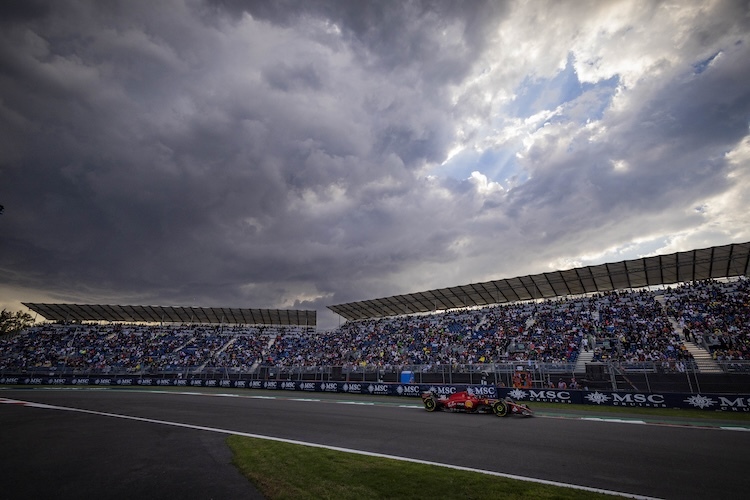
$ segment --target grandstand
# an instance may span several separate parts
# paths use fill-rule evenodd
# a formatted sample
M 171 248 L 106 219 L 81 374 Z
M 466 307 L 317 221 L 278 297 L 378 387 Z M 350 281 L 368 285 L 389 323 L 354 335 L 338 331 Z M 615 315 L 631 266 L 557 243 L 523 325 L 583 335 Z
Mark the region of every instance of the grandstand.
M 317 332 L 315 311 L 25 303 L 28 308 L 50 321 L 11 337 L 0 339 L 0 374 L 71 374 L 78 376 L 120 373 L 166 377 L 217 377 L 248 380 L 332 380 L 398 382 L 402 373 L 412 373 L 418 383 L 480 383 L 553 387 L 559 383 L 646 391 L 661 386 L 680 390 L 720 386 L 723 392 L 750 385 L 750 288 L 747 281 L 750 244 L 746 243 L 483 283 L 329 307 L 349 320 L 334 331 Z
M 22 304 L 51 322 L 74 322 L 94 321 L 143 323 L 224 324 L 269 325 L 293 325 L 316 326 L 316 311 L 259 309 L 182 307 L 97 305 L 24 303 Z
M 349 320 L 372 318 L 507 303 L 633 289 L 741 276 L 748 276 L 750 264 L 750 242 L 720 246 L 579 268 L 472 284 L 376 299 L 329 306 L 330 310 Z

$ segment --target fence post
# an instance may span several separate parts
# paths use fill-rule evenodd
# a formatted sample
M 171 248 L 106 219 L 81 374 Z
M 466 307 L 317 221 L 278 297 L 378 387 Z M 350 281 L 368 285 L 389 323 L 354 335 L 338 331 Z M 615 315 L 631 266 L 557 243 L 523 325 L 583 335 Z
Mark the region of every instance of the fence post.
M 612 362 L 608 362 L 607 366 L 609 370 L 612 388 L 612 390 L 616 392 L 618 390 L 617 385 L 616 376 L 617 374 Z
M 698 376 L 698 370 L 697 363 L 694 367 L 694 375 L 696 383 L 697 392 L 700 393 L 701 391 Z
M 686 365 L 686 369 L 685 372 L 688 384 L 690 394 L 691 393 L 693 393 L 693 388 L 692 383 L 690 377 L 690 371 L 695 367 Z

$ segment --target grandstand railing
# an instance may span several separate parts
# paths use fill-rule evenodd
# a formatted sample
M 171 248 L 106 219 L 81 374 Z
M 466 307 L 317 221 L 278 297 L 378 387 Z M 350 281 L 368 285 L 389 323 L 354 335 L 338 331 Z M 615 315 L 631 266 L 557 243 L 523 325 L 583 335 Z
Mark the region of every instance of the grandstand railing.
M 87 376 L 112 375 L 182 377 L 281 380 L 335 380 L 403 382 L 402 374 L 409 373 L 414 383 L 477 383 L 512 384 L 514 377 L 526 373 L 534 384 L 547 383 L 557 376 L 573 376 L 576 372 L 576 365 L 570 362 L 544 363 L 530 361 L 511 362 L 474 364 L 361 365 L 332 366 L 328 365 L 311 365 L 273 366 L 265 365 L 237 368 L 221 366 L 190 366 L 165 369 L 142 368 L 125 370 L 112 367 L 102 370 L 73 368 L 68 366 L 10 367 L 0 369 L 0 373 L 16 373 Z M 608 367 L 606 372 L 629 373 L 682 373 L 672 366 L 662 362 L 643 361 L 634 363 L 618 362 L 597 363 Z M 727 360 L 717 362 L 724 373 L 750 373 L 750 360 Z M 695 363 L 691 361 L 684 364 L 686 373 L 700 372 Z
M 728 373 L 743 373 L 750 374 L 750 360 L 726 360 L 722 361 L 718 361 L 718 363 L 723 372 Z
M 576 365 L 569 363 L 512 362 L 484 364 L 387 365 L 307 366 L 273 366 L 263 365 L 240 368 L 218 366 L 184 367 L 167 370 L 144 369 L 134 370 L 117 369 L 87 370 L 63 366 L 29 367 L 25 368 L 0 365 L 0 378 L 49 379 L 71 378 L 108 379 L 132 378 L 174 380 L 199 380 L 282 381 L 376 383 L 455 384 L 495 385 L 499 387 L 589 389 L 643 392 L 705 392 L 744 393 L 750 391 L 750 360 L 723 360 L 717 362 L 723 371 L 718 374 L 701 373 L 696 366 L 688 364 L 684 372 L 667 371 L 660 363 L 647 362 L 635 363 L 588 363 L 585 372 L 576 371 Z

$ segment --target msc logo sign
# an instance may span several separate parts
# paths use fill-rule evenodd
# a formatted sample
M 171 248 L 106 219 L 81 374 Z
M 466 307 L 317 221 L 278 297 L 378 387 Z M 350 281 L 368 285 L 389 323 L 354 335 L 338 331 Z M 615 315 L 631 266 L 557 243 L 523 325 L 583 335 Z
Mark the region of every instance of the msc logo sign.
M 735 411 L 750 412 L 750 397 L 745 398 L 741 397 L 738 397 L 734 399 L 726 398 L 728 397 L 719 396 L 719 401 L 721 410 L 726 411 Z
M 657 407 L 666 407 L 664 396 L 659 394 L 643 394 L 637 393 L 633 394 L 627 393 L 628 394 L 613 393 L 612 396 L 613 400 L 611 405 L 618 406 L 634 406 Z
M 403 386 L 399 385 L 396 390 L 398 394 L 405 396 L 418 396 L 421 394 L 420 387 L 415 385 Z
M 482 397 L 494 397 L 496 394 L 496 389 L 492 386 L 477 386 L 475 387 L 467 387 L 467 391 L 471 394 Z
M 388 386 L 384 384 L 370 384 L 368 387 L 368 391 L 372 394 L 388 394 Z
M 571 403 L 571 394 L 567 391 L 541 390 L 537 391 L 530 388 L 529 393 L 529 401 L 548 402 Z
M 457 392 L 457 390 L 455 387 L 447 386 L 431 386 L 429 390 L 434 392 L 440 396 L 446 396 L 451 395 Z

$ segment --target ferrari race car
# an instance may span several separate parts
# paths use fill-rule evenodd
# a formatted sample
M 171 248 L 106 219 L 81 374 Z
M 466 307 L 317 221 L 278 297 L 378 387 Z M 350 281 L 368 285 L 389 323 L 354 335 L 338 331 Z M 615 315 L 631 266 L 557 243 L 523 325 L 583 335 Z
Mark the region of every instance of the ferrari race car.
M 431 412 L 439 410 L 472 413 L 493 413 L 497 416 L 502 417 L 509 415 L 534 416 L 532 410 L 526 405 L 517 403 L 508 397 L 501 399 L 489 398 L 476 396 L 467 391 L 463 391 L 452 394 L 448 397 L 442 396 L 439 397 L 434 391 L 428 391 L 421 395 L 424 406 L 426 410 Z

